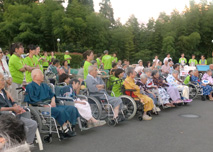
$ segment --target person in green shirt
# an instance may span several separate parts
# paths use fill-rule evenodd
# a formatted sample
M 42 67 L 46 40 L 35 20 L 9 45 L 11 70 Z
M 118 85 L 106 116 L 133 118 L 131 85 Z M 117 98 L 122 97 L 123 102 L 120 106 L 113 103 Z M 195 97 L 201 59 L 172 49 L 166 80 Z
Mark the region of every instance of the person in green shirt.
M 40 47 L 38 46 L 36 46 L 36 52 L 34 56 L 32 57 L 35 59 L 37 66 L 38 64 L 40 69 L 43 73 L 43 68 L 42 63 L 43 59 L 44 58 L 40 57 L 39 53 L 40 55 Z
M 99 53 L 98 52 L 96 60 L 97 62 L 98 69 L 102 68 L 101 67 L 102 62 L 101 59 L 101 54 Z
M 182 65 L 186 65 L 187 64 L 187 60 L 184 56 L 184 53 L 182 53 L 181 56 L 181 58 L 179 58 L 179 63 Z
M 92 64 L 91 62 L 94 58 L 94 55 L 92 50 L 87 50 L 87 51 L 83 53 L 83 57 L 85 60 L 84 65 L 83 69 L 84 67 L 84 80 L 86 80 L 88 74 L 88 70 L 89 66 L 93 65 Z
M 185 86 L 186 85 L 191 81 L 191 77 L 193 73 L 193 70 L 190 70 L 189 73 L 189 75 L 187 75 L 184 81 Z
M 104 70 L 109 70 L 110 71 L 112 67 L 112 58 L 109 54 L 108 56 L 108 50 L 105 50 L 104 53 L 105 54 L 102 58 L 102 62 L 103 64 Z
M 121 89 L 121 88 L 123 84 L 123 79 L 122 79 L 124 75 L 124 70 L 119 68 L 120 69 L 116 69 L 115 72 L 115 78 L 113 84 L 111 96 L 119 97 L 119 96 L 123 95 Z
M 189 60 L 189 65 L 192 66 L 196 66 L 198 63 L 196 59 L 195 60 L 195 55 L 193 53 L 192 57 L 193 58 Z
M 70 61 L 72 58 L 69 54 L 69 51 L 67 50 L 65 51 L 64 60 L 67 60 L 68 62 L 68 64 L 71 68 Z
M 199 61 L 199 65 L 207 65 L 207 60 L 206 60 L 204 55 L 201 55 L 201 59 Z
M 34 57 L 34 56 L 36 53 L 36 46 L 31 44 L 31 45 L 28 46 L 29 56 L 24 59 L 24 63 L 30 67 L 31 67 L 30 71 L 27 71 L 25 72 L 26 76 L 26 82 L 28 83 L 32 82 L 32 80 L 31 73 L 33 69 L 39 69 L 39 66 L 37 61 Z
M 54 62 L 51 60 L 56 59 L 56 56 L 55 56 L 53 51 L 52 51 L 49 57 L 49 62 Z
M 45 50 L 44 54 L 45 55 L 41 57 L 43 58 L 42 63 L 43 69 L 46 70 L 48 68 L 49 64 L 49 58 L 47 52 Z
M 18 94 L 18 90 L 16 90 L 16 88 L 21 87 L 22 84 L 24 79 L 24 73 L 25 71 L 29 71 L 32 69 L 29 66 L 25 65 L 23 58 L 21 56 L 24 52 L 24 48 L 22 43 L 19 42 L 17 43 L 12 44 L 11 49 L 11 50 L 13 53 L 9 61 L 9 69 L 12 77 L 11 94 L 12 98 L 13 96 L 14 101 L 21 101 L 18 99 L 22 99 L 21 94 Z
M 117 63 L 118 61 L 118 59 L 116 53 L 113 53 L 112 60 L 112 62 Z

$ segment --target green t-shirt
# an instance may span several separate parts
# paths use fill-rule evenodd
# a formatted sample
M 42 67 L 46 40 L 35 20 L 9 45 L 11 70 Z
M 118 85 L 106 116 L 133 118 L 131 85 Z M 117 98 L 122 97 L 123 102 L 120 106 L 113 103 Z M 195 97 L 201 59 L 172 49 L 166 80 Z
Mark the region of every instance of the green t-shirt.
M 23 68 L 25 64 L 23 58 L 16 56 L 18 55 L 13 54 L 10 59 L 9 62 L 9 68 L 12 78 L 12 82 L 19 84 L 22 84 L 23 82 L 24 77 L 24 73 L 20 71 L 19 70 Z
M 100 68 L 101 63 L 99 58 L 96 58 L 98 68 Z
M 46 59 L 42 61 L 44 62 L 42 63 L 43 67 L 46 66 L 48 67 L 49 65 L 49 57 L 47 56 L 42 56 L 42 58 Z
M 102 58 L 102 63 L 104 64 L 104 68 L 105 70 L 108 69 L 108 70 L 112 68 L 112 57 L 109 55 L 104 55 Z
M 185 58 L 179 58 L 179 63 L 183 62 L 184 61 L 185 65 L 187 63 L 187 59 Z
M 114 81 L 116 82 L 113 82 L 112 92 L 114 93 L 111 93 L 111 97 L 112 96 L 118 97 L 122 95 L 121 88 L 121 87 L 123 84 L 123 80 L 119 81 L 116 81 L 120 79 L 119 78 L 115 78 Z
M 34 57 L 32 58 L 30 58 L 29 56 L 25 58 L 24 61 L 25 64 L 31 67 L 36 67 L 38 63 Z M 25 72 L 26 78 L 26 82 L 28 83 L 32 81 L 31 72 L 27 71 Z
M 56 56 L 51 57 L 53 56 L 49 56 L 49 62 L 53 61 L 52 60 L 52 58 L 56 59 Z
M 42 63 L 41 61 L 38 61 L 40 57 L 39 55 L 36 56 L 35 54 L 33 57 L 35 60 L 36 61 L 36 65 L 39 65 L 40 70 L 43 72 L 43 68 Z
M 64 58 L 65 61 L 67 58 L 71 58 L 71 56 L 70 55 L 66 55 L 65 53 Z M 66 60 L 68 61 L 68 64 L 70 64 L 70 60 Z
M 116 62 L 118 62 L 118 58 L 116 57 L 112 57 L 112 62 L 118 63 Z
M 194 64 L 194 66 L 198 64 L 197 60 L 195 59 L 191 59 L 189 60 L 189 64 L 195 63 Z
M 10 59 L 11 55 L 9 54 L 5 55 Z
M 202 60 L 200 58 L 199 63 L 200 64 L 206 64 L 207 66 L 207 60 L 206 59 Z
M 89 66 L 91 66 L 93 64 L 87 61 L 85 61 L 84 66 L 84 80 L 86 80 L 88 74 L 88 70 Z
M 185 78 L 184 83 L 184 84 L 188 84 L 190 81 L 190 75 L 189 75 Z

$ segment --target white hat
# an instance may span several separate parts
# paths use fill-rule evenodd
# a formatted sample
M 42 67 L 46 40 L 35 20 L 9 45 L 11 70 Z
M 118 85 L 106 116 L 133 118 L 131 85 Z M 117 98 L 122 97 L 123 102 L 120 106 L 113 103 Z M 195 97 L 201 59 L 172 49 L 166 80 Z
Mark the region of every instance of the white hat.
M 69 52 L 67 49 L 65 52 Z
M 141 61 L 142 62 L 141 58 L 138 62 L 138 65 Z

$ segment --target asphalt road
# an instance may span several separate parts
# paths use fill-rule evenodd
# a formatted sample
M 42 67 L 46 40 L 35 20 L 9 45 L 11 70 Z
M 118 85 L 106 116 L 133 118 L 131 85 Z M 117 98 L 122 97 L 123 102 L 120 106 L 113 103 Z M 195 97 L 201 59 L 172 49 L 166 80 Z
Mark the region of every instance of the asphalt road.
M 198 100 L 193 101 L 190 105 L 167 109 L 163 110 L 158 116 L 153 116 L 153 120 L 149 121 L 138 121 L 136 118 L 129 121 L 124 122 L 120 124 L 115 127 L 103 126 L 105 127 L 94 128 L 87 131 L 81 132 L 77 130 L 78 135 L 73 138 L 61 141 L 60 141 L 55 137 L 52 143 L 44 145 L 44 151 L 47 152 L 139 152 L 137 151 L 146 152 L 213 152 L 213 101 L 204 101 Z M 186 118 L 179 116 L 183 114 L 192 114 L 199 115 L 199 118 Z M 38 152 L 36 146 L 32 152 Z

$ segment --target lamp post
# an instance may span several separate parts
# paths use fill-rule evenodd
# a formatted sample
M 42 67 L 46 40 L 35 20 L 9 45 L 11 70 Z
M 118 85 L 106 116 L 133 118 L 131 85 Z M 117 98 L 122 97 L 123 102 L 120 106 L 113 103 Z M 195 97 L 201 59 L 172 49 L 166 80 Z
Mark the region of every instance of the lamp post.
M 57 40 L 58 52 L 60 52 L 59 45 L 60 47 L 60 39 L 58 38 Z

